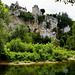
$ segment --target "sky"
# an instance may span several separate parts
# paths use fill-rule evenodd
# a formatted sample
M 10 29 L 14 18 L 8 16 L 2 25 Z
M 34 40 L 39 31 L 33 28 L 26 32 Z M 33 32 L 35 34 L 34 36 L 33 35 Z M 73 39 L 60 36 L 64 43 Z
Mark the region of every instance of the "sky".
M 38 6 L 41 10 L 42 8 L 45 9 L 45 14 L 55 14 L 60 12 L 63 13 L 61 12 L 65 12 L 70 16 L 68 17 L 73 18 L 71 19 L 75 21 L 75 4 L 73 4 L 73 7 L 70 3 L 68 4 L 64 4 L 64 2 L 55 2 L 55 0 L 1 0 L 2 2 L 10 6 L 12 2 L 13 3 L 16 3 L 14 2 L 18 1 L 19 5 L 23 7 L 27 6 L 26 7 L 28 12 L 29 11 L 32 12 L 32 8 L 35 4 L 38 5 Z

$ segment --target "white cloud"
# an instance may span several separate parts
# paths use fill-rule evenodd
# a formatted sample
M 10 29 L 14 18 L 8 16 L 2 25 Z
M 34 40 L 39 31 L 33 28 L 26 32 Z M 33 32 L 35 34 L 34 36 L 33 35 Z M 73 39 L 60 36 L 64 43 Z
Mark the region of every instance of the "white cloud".
M 21 6 L 25 7 L 26 6 L 29 12 L 30 11 L 31 13 L 33 5 L 37 4 L 41 10 L 41 8 L 43 8 L 47 11 L 45 12 L 50 14 L 53 13 L 66 12 L 67 12 L 70 17 L 74 20 L 75 20 L 75 3 L 72 7 L 71 4 L 65 4 L 62 2 L 55 2 L 55 0 L 2 0 L 3 3 L 10 5 L 12 3 L 16 3 L 14 2 L 18 1 L 20 5 Z

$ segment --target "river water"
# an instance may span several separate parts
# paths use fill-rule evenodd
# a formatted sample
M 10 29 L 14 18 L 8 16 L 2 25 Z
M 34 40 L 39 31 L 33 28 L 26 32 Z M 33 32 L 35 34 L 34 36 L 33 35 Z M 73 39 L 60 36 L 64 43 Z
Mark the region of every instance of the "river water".
M 43 64 L 39 65 L 41 64 L 37 65 L 33 65 L 29 66 L 24 65 L 20 66 L 16 65 L 17 66 L 10 66 L 0 65 L 0 75 L 75 75 L 75 61 L 71 61 L 71 62 L 62 63 L 52 64 Z

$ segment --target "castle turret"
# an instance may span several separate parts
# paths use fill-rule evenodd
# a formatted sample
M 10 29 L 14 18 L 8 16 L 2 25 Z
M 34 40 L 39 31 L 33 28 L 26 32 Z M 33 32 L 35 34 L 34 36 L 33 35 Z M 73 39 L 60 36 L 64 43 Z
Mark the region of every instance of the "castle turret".
M 34 7 L 32 7 L 32 13 L 33 15 L 37 15 L 40 16 L 41 15 L 38 5 L 34 5 Z

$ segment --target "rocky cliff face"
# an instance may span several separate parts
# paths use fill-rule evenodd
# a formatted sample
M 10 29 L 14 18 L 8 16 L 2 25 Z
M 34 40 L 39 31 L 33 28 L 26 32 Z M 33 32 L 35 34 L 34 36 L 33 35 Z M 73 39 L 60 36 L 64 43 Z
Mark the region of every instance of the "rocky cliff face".
M 14 29 L 15 25 L 17 25 L 21 23 L 23 23 L 28 26 L 31 30 L 31 32 L 35 32 L 33 31 L 38 32 L 40 32 L 40 35 L 44 37 L 48 36 L 49 38 L 52 37 L 56 37 L 56 32 L 52 30 L 55 28 L 57 28 L 58 21 L 57 20 L 57 19 L 51 16 L 48 16 L 44 15 L 46 16 L 42 15 L 42 13 L 40 11 L 38 6 L 36 5 L 35 4 L 33 8 L 32 6 L 32 13 L 30 13 L 34 18 L 35 19 L 30 21 L 30 18 L 28 21 L 22 20 L 24 19 L 28 20 L 25 18 L 24 17 L 25 16 L 29 16 L 29 18 L 31 17 L 27 14 L 29 14 L 27 11 L 27 9 L 19 6 L 18 2 L 16 3 L 11 5 L 11 7 L 12 5 L 14 10 L 11 9 L 11 13 L 12 12 L 11 14 L 12 16 L 11 15 L 12 19 L 12 20 L 10 24 L 9 23 L 9 27 L 10 31 L 12 29 Z M 20 16 L 22 16 L 22 19 L 21 17 L 17 17 L 22 13 L 24 13 Z M 24 11 L 26 12 L 21 11 L 20 13 L 20 9 L 26 10 Z M 15 11 L 15 9 L 16 9 L 16 10 Z M 13 13 L 12 15 L 13 12 L 14 14 Z
M 36 22 L 32 23 L 34 22 L 31 23 L 30 21 L 25 21 L 22 19 L 21 18 L 12 16 L 12 20 L 10 24 L 9 25 L 9 29 L 14 29 L 15 25 L 17 25 L 21 23 L 23 23 L 28 26 L 31 30 L 31 32 L 35 32 L 33 31 L 38 32 L 40 32 L 40 35 L 44 37 L 48 36 L 50 38 L 51 37 L 55 37 L 56 39 L 56 32 L 52 30 L 55 28 L 57 28 L 57 23 L 56 19 L 51 20 L 53 19 L 50 17 L 49 19 L 45 19 L 45 21 L 43 21 L 43 22 L 39 24 Z M 45 27 L 47 26 L 47 22 L 50 22 L 51 23 L 50 28 Z M 54 22 L 53 23 L 53 21 L 54 21 Z M 56 22 L 56 23 L 55 24 L 55 22 Z

